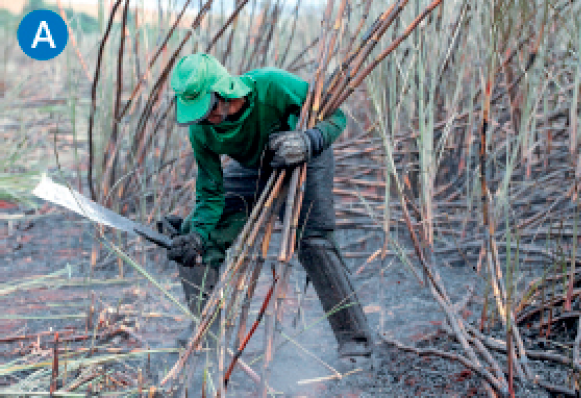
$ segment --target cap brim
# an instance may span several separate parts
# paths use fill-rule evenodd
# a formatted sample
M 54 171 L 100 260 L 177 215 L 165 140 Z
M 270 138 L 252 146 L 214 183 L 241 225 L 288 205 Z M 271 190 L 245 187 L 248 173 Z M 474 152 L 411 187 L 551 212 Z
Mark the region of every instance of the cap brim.
M 176 96 L 176 117 L 178 125 L 189 125 L 196 124 L 207 118 L 211 112 L 215 102 L 217 101 L 216 95 L 212 92 L 200 96 L 193 100 L 186 99 L 182 96 Z

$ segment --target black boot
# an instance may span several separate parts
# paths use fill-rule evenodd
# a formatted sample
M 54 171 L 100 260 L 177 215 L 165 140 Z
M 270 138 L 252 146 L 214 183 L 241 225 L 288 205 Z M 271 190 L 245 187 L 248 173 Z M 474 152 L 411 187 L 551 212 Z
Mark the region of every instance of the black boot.
M 344 262 L 337 248 L 327 238 L 314 236 L 304 238 L 301 243 L 301 247 L 299 251 L 299 259 L 314 287 L 325 312 L 331 315 L 327 318 L 333 331 L 339 346 L 339 356 L 345 362 L 367 367 L 371 367 L 372 339 L 366 317 L 355 293 Z
M 218 272 L 215 268 L 208 266 L 185 267 L 178 263 L 179 275 L 183 288 L 187 304 L 192 314 L 199 318 L 209 297 L 218 281 Z M 176 340 L 179 347 L 184 347 L 189 341 L 196 329 L 196 323 L 192 320 L 183 332 L 182 330 Z M 212 326 L 217 325 L 219 321 L 215 321 Z

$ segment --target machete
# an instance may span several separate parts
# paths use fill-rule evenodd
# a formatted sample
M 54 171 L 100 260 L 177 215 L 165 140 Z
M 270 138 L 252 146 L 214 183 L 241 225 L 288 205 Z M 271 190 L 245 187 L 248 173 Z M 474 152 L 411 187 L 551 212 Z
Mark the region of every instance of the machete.
M 156 231 L 144 225 L 137 223 L 110 210 L 87 198 L 78 192 L 66 186 L 54 182 L 44 174 L 41 180 L 32 192 L 36 196 L 45 200 L 64 207 L 95 222 L 120 230 L 127 232 L 133 235 L 138 235 L 164 248 L 169 249 L 171 245 L 171 238 Z

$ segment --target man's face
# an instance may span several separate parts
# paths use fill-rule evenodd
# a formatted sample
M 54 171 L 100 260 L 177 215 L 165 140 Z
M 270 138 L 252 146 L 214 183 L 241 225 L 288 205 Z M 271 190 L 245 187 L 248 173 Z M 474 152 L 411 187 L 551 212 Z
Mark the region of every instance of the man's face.
M 229 104 L 219 97 L 207 118 L 203 121 L 212 124 L 217 124 L 221 123 L 225 120 L 228 115 L 229 111 Z

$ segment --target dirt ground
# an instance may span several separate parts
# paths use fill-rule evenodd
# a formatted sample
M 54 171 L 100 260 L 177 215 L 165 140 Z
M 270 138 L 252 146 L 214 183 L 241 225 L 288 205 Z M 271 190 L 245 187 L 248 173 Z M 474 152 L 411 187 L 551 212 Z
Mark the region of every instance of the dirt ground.
M 283 344 L 276 350 L 270 385 L 282 397 L 329 397 L 486 396 L 479 378 L 459 364 L 436 357 L 422 357 L 401 351 L 382 343 L 382 335 L 409 345 L 428 346 L 461 353 L 459 346 L 437 331 L 445 318 L 429 292 L 395 255 L 390 256 L 365 264 L 365 257 L 347 259 L 358 293 L 372 328 L 377 337 L 375 367 L 370 371 L 357 371 L 338 380 L 331 369 L 341 369 L 336 354 L 336 344 L 327 322 L 321 319 L 323 312 L 312 287 L 308 288 L 297 325 L 293 326 L 298 307 L 298 295 L 304 290 L 305 274 L 297 262 L 293 268 L 290 296 L 285 307 L 284 334 L 294 338 L 278 341 Z M 51 206 L 43 206 L 40 212 L 15 221 L 5 221 L 8 216 L 20 213 L 19 209 L 6 207 L 1 210 L 5 216 L 0 228 L 0 268 L 0 338 L 56 330 L 68 330 L 77 335 L 88 334 L 100 312 L 107 307 L 122 309 L 123 316 L 130 317 L 142 341 L 126 337 L 105 343 L 128 349 L 147 346 L 152 349 L 173 351 L 175 337 L 188 322 L 177 307 L 127 264 L 123 266 L 123 278 L 119 278 L 119 266 L 116 258 L 103 249 L 95 267 L 91 268 L 91 252 L 96 232 L 93 226 L 75 215 Z M 442 265 L 438 269 L 454 303 L 466 296 L 469 286 L 475 285 L 475 296 L 461 315 L 475 320 L 480 308 L 480 297 L 485 282 L 471 267 Z M 173 295 L 184 303 L 175 265 L 165 260 L 165 250 L 133 242 L 130 252 Z M 179 357 L 174 351 L 151 354 L 149 361 L 140 357 L 130 359 L 130 366 L 145 368 L 145 377 L 153 383 L 159 381 Z M 369 252 L 381 247 L 380 236 L 354 247 L 353 243 L 368 231 L 340 230 L 337 235 L 348 256 L 356 251 Z M 0 363 L 6 364 L 34 351 L 29 340 L 8 343 L 0 342 Z M 237 370 L 229 385 L 229 396 L 256 396 L 258 389 L 243 372 Z M 260 374 L 261 361 L 252 361 L 263 353 L 263 330 L 261 326 L 241 357 Z M 532 366 L 555 384 L 565 383 L 566 370 L 551 368 L 549 372 L 543 364 L 533 361 Z M 524 397 L 548 396 L 545 391 L 517 384 L 517 395 Z M 32 371 L 22 371 L 15 376 L 0 375 L 0 388 L 11 386 Z M 269 284 L 268 276 L 264 271 L 255 297 L 264 297 Z M 49 348 L 52 334 L 36 338 L 37 347 Z M 197 368 L 189 391 L 196 391 L 202 372 Z M 259 303 L 255 299 L 249 320 L 256 316 Z M 41 351 L 35 353 L 50 358 L 50 350 Z M 215 361 L 209 360 L 210 369 L 216 369 Z M 402 235 L 401 245 L 407 244 Z

